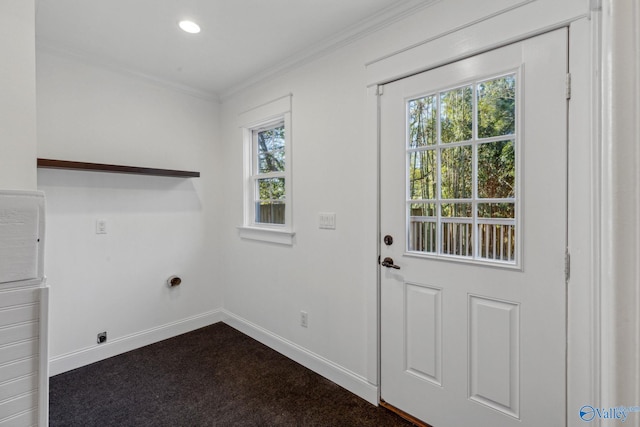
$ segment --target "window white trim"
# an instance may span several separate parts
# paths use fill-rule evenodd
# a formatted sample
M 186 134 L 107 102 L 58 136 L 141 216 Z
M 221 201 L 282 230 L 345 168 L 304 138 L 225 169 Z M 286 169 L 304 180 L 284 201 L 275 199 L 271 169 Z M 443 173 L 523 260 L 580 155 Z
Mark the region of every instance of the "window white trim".
M 292 200 L 292 134 L 291 117 L 292 95 L 289 94 L 248 110 L 238 115 L 243 138 L 243 225 L 238 227 L 240 237 L 245 239 L 265 241 L 274 243 L 292 245 L 295 233 L 293 229 Z M 285 224 L 267 224 L 255 222 L 255 183 L 254 164 L 256 156 L 253 139 L 255 130 L 279 124 L 284 122 L 285 132 L 285 169 L 284 173 L 285 185 Z
M 239 226 L 238 229 L 241 238 L 251 240 L 265 241 L 268 242 L 288 245 L 292 245 L 294 240 L 295 232 L 291 232 L 279 229 L 271 228 L 248 226 Z
M 252 129 L 260 127 L 269 122 L 277 121 L 277 117 L 281 117 L 286 113 L 290 113 L 292 104 L 292 94 L 287 94 L 287 95 L 277 98 L 255 107 L 249 109 L 239 114 L 239 122 L 241 128 L 245 128 Z

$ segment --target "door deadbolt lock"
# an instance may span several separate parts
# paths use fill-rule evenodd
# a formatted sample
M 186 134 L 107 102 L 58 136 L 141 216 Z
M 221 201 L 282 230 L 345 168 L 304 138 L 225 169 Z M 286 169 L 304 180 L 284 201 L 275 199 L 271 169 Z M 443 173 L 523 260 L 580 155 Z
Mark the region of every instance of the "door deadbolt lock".
M 393 244 L 393 237 L 390 235 L 385 235 L 383 239 L 385 245 L 389 246 Z

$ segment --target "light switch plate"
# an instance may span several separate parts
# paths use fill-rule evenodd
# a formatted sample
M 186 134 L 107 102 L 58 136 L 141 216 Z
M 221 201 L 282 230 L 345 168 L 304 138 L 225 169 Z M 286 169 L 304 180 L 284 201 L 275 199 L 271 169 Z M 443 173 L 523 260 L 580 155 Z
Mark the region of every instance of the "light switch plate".
M 336 227 L 336 214 L 332 212 L 323 212 L 319 213 L 319 228 L 322 229 L 335 229 Z

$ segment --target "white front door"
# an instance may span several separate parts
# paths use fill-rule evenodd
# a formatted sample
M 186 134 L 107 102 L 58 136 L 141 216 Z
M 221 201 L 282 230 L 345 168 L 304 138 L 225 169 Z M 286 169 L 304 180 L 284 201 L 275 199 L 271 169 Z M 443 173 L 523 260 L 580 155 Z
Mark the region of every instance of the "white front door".
M 567 29 L 561 29 L 385 85 L 380 99 L 381 111 L 381 398 L 387 403 L 436 427 L 565 426 L 566 291 L 565 262 L 567 223 Z

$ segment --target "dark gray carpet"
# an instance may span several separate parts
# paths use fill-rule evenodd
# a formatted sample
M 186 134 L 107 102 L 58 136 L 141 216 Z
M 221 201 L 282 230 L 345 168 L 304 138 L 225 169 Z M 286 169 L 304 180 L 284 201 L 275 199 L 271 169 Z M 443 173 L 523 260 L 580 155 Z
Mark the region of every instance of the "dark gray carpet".
M 52 377 L 50 381 L 50 426 L 172 426 L 409 426 L 412 425 L 387 410 L 372 405 L 340 387 L 223 323 L 219 323 L 195 331 Z

